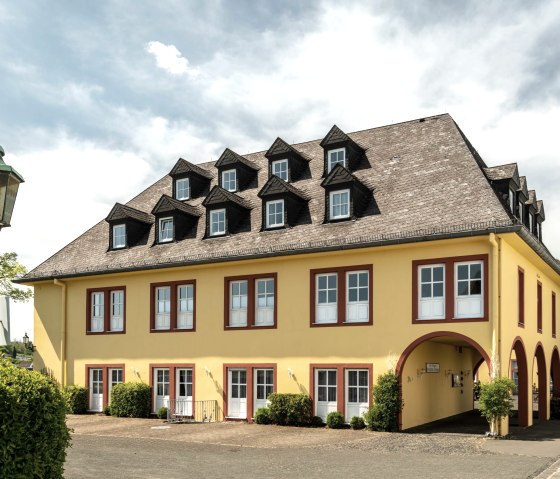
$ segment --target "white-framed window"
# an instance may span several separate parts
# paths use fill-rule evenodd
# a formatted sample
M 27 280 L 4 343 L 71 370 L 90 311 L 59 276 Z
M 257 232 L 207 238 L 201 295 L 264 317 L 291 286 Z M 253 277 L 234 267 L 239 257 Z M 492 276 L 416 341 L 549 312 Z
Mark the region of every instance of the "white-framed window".
M 455 318 L 476 318 L 484 316 L 484 300 L 483 296 L 484 286 L 484 265 L 482 261 L 473 261 L 471 262 L 465 262 L 455 263 Z
M 236 169 L 227 170 L 222 172 L 222 187 L 228 191 L 233 192 L 237 191 L 237 186 Z
M 534 218 L 532 213 L 529 213 L 528 217 L 529 229 L 530 232 L 533 233 L 533 228 Z
M 274 369 L 263 369 L 259 368 L 254 370 L 254 406 L 253 410 L 255 411 L 260 408 L 267 407 L 267 397 L 274 392 Z
M 104 299 L 105 295 L 104 292 L 92 292 L 91 295 L 91 332 L 104 332 L 104 312 L 105 314 Z
M 348 423 L 354 415 L 361 417 L 369 408 L 369 371 L 366 369 L 348 369 L 345 371 L 346 377 L 346 415 L 345 419 Z
M 177 329 L 193 329 L 194 298 L 194 287 L 191 283 L 187 285 L 181 285 L 177 286 Z
M 110 291 L 111 307 L 110 325 L 111 331 L 123 331 L 124 325 L 124 290 L 114 290 Z
M 287 182 L 289 177 L 288 174 L 288 169 L 289 167 L 287 159 L 282 159 L 280 160 L 276 160 L 271 163 L 271 174 L 276 176 Z
M 274 298 L 275 287 L 273 278 L 266 278 L 262 279 L 257 279 L 255 282 L 256 295 L 255 296 L 256 303 L 255 308 L 255 326 L 269 326 L 274 324 L 274 306 L 275 296 Z
M 164 218 L 159 218 L 159 242 L 161 243 L 165 242 L 169 242 L 173 240 L 173 217 L 168 217 Z
M 248 289 L 248 280 L 241 280 L 239 281 L 230 281 L 230 309 L 229 326 L 240 327 L 247 326 Z
M 266 202 L 266 227 L 269 228 L 281 227 L 284 226 L 284 199 Z
M 337 318 L 338 275 L 335 273 L 330 273 L 326 274 L 316 274 L 316 310 L 315 323 L 337 323 Z
M 190 199 L 190 180 L 191 179 L 187 178 L 176 179 L 175 183 L 176 199 L 179 200 L 186 200 Z
M 210 210 L 210 236 L 215 236 L 225 234 L 226 228 L 225 224 L 226 224 L 226 209 L 218 209 L 216 210 Z
M 346 273 L 346 283 L 347 287 L 346 304 L 346 322 L 368 322 L 369 318 L 369 271 L 353 271 Z
M 424 320 L 439 319 L 445 319 L 445 265 L 441 264 L 436 264 L 432 265 L 423 265 L 418 267 L 418 289 L 419 293 L 418 304 L 418 319 Z
M 523 221 L 523 204 L 520 200 L 518 203 L 518 216 L 521 221 Z
M 169 368 L 154 368 L 153 372 L 154 376 L 154 412 L 156 412 L 162 407 L 166 407 L 169 405 L 170 389 L 170 373 Z
M 509 189 L 509 204 L 511 212 L 514 213 L 515 211 L 515 192 L 514 194 L 513 190 Z
M 124 373 L 122 368 L 108 368 L 109 375 L 108 404 L 110 404 L 111 397 L 111 393 L 114 386 L 123 382 Z
M 126 224 L 119 224 L 112 227 L 112 247 L 115 249 L 120 248 L 124 248 L 126 245 Z
M 171 291 L 169 286 L 165 286 L 163 287 L 157 287 L 155 290 L 155 329 L 163 330 L 170 329 L 170 323 L 171 301 L 170 299 Z
M 347 166 L 346 161 L 346 152 L 345 148 L 339 148 L 337 149 L 329 150 L 327 155 L 328 159 L 328 165 L 327 174 L 333 169 L 336 164 L 340 164 L 345 167 Z
M 315 414 L 325 420 L 328 413 L 338 410 L 337 395 L 337 369 L 315 369 Z
M 350 189 L 345 190 L 333 191 L 329 193 L 330 202 L 329 213 L 329 219 L 332 220 L 345 218 L 349 218 L 350 214 Z

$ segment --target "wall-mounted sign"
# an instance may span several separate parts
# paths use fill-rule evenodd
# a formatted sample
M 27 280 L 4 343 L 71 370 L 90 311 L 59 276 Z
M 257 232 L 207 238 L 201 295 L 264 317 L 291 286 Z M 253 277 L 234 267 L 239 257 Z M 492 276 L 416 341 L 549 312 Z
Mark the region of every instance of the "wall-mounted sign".
M 438 363 L 426 363 L 426 372 L 429 373 L 439 373 L 440 371 L 440 364 Z
M 462 386 L 461 382 L 461 378 L 459 374 L 452 374 L 452 387 L 457 388 Z

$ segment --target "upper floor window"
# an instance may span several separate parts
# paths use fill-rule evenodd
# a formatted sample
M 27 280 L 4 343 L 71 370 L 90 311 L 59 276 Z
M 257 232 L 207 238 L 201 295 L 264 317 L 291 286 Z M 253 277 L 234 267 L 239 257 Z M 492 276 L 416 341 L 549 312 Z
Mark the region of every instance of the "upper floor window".
M 537 331 L 538 333 L 542 333 L 542 300 L 542 285 L 538 280 L 537 283 Z
M 233 192 L 237 191 L 237 174 L 236 169 L 227 170 L 222 172 L 222 187 L 228 191 Z
M 333 191 L 329 192 L 329 219 L 332 220 L 349 218 L 350 214 L 350 189 L 345 189 L 347 190 Z
M 419 298 L 418 319 L 445 319 L 445 265 L 439 264 L 437 265 L 428 265 L 419 267 L 419 278 L 418 276 L 420 296 Z
M 455 301 L 456 301 L 455 318 L 474 318 L 484 316 L 482 287 L 483 283 L 482 273 L 483 267 L 482 261 L 474 261 L 476 262 L 455 263 L 456 271 L 456 287 L 455 292 L 456 296 Z
M 190 199 L 190 182 L 189 178 L 183 178 L 181 179 L 177 179 L 175 182 L 176 199 L 181 200 L 186 200 Z
M 515 211 L 515 194 L 513 190 L 509 189 L 509 204 L 510 210 L 513 214 Z
M 117 224 L 112 227 L 112 246 L 114 249 L 123 248 L 126 246 L 126 224 Z
M 195 327 L 195 283 L 192 279 L 187 281 L 178 281 L 166 283 L 151 284 L 152 307 L 151 310 L 151 331 L 179 331 L 183 330 L 192 331 Z
M 339 148 L 333 149 L 328 151 L 327 162 L 327 175 L 336 164 L 340 164 L 345 167 L 347 166 L 346 157 L 346 148 Z
M 86 333 L 116 333 L 125 331 L 125 287 L 118 287 L 91 289 L 87 289 L 87 316 Z
M 555 292 L 552 292 L 551 301 L 551 312 L 552 318 L 551 316 L 552 326 L 552 337 L 556 339 L 556 328 L 557 330 L 556 323 L 556 296 Z
M 282 160 L 271 161 L 271 171 L 272 175 L 278 176 L 278 177 L 287 182 L 289 177 L 288 174 L 288 168 L 289 168 L 287 159 L 280 159 Z
M 225 234 L 226 230 L 226 209 L 218 209 L 216 210 L 210 210 L 210 219 L 209 223 L 210 229 L 210 236 L 214 236 L 221 235 Z
M 276 273 L 272 274 L 256 275 L 245 276 L 233 278 L 225 278 L 227 290 L 225 328 L 276 327 Z
M 525 303 L 524 284 L 525 283 L 524 278 L 524 270 L 518 266 L 518 324 L 520 327 L 524 327 L 524 307 Z
M 173 241 L 173 217 L 167 217 L 165 218 L 159 218 L 159 237 L 158 239 L 160 243 Z
M 284 200 L 282 199 L 280 200 L 270 201 L 266 202 L 266 227 L 271 228 L 284 227 Z

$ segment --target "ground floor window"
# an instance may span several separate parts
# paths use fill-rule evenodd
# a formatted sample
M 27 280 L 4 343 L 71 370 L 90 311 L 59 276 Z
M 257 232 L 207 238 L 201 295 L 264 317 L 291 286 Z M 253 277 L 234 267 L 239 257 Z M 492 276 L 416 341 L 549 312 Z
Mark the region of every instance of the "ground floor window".
M 194 411 L 194 364 L 150 364 L 151 374 L 152 398 L 152 412 L 157 413 L 161 407 L 170 408 L 173 415 L 178 416 L 192 416 Z
M 114 385 L 118 383 L 124 382 L 124 365 L 121 364 L 117 365 L 86 365 L 86 387 L 88 390 L 88 411 L 101 412 L 110 402 L 111 391 Z

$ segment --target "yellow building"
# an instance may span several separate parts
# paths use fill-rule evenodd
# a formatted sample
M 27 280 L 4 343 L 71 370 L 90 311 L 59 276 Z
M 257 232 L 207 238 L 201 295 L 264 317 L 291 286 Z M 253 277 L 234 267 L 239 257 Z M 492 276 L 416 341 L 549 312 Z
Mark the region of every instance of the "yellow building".
M 62 383 L 88 386 L 90 410 L 100 411 L 109 400 L 112 385 L 122 381 L 142 381 L 153 386 L 152 411 L 178 400 L 186 415 L 195 415 L 201 401 L 217 401 L 219 418 L 250 419 L 271 392 L 301 392 L 311 395 L 317 416 L 338 410 L 348 419 L 367 410 L 376 378 L 394 367 L 400 379 L 404 406 L 400 420 L 404 429 L 473 409 L 473 379 L 494 374 L 513 377 L 519 382 L 519 425 L 531 425 L 538 388 L 538 418 L 549 419 L 550 383 L 560 395 L 560 363 L 556 333 L 556 296 L 560 288 L 560 265 L 542 243 L 544 207 L 513 164 L 489 168 L 448 114 L 346 134 L 335 125 L 322 140 L 290 145 L 278 138 L 267 151 L 240 156 L 227 148 L 217 162 L 196 165 L 180 158 L 171 172 L 124 205 L 116 204 L 107 217 L 28 274 L 22 281 L 35 287 L 35 366 L 49 370 Z

